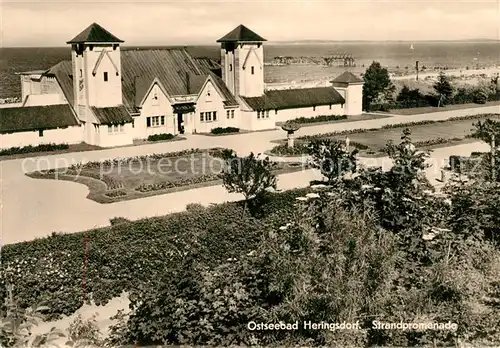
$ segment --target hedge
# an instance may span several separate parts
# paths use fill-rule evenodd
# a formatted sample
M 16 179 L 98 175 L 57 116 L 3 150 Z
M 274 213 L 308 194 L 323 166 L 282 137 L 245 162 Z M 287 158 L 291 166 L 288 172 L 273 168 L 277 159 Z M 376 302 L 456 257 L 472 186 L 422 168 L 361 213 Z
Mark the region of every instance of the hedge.
M 44 152 L 48 152 L 61 150 L 65 150 L 69 148 L 69 144 L 56 144 L 50 143 L 52 144 L 43 144 L 36 146 L 31 146 L 31 145 L 23 147 L 13 147 L 6 149 L 0 150 L 0 156 L 7 156 L 11 155 L 31 153 Z
M 168 133 L 164 133 L 162 134 L 156 134 L 148 136 L 147 140 L 150 141 L 159 141 L 170 140 L 176 137 L 175 136 L 175 135 Z
M 319 122 L 325 122 L 342 120 L 347 119 L 347 115 L 321 115 L 317 116 L 308 118 L 306 117 L 301 117 L 291 120 L 290 121 L 290 122 L 302 124 L 312 123 Z
M 211 131 L 212 134 L 221 134 L 234 133 L 238 133 L 240 129 L 235 127 L 224 127 L 226 128 L 220 127 L 216 127 L 218 128 L 213 128 Z
M 383 126 L 379 128 L 359 128 L 350 130 L 338 131 L 320 134 L 312 135 L 308 135 L 299 137 L 296 139 L 302 140 L 306 140 L 319 139 L 327 137 L 339 136 L 352 134 L 359 133 L 363 133 L 377 131 L 381 129 L 385 129 L 406 128 L 414 126 L 442 123 L 464 120 L 471 120 L 487 118 L 491 117 L 496 118 L 500 117 L 500 114 L 496 113 L 490 113 L 486 114 L 469 115 L 458 117 L 442 120 L 430 120 L 418 121 L 395 124 L 388 124 Z
M 271 194 L 261 207 L 262 216 L 252 217 L 248 214 L 242 215 L 242 204 L 237 202 L 223 204 L 152 218 L 129 222 L 123 219 L 112 219 L 113 226 L 91 230 L 85 233 L 88 244 L 86 257 L 84 253 L 84 232 L 68 234 L 53 234 L 48 237 L 2 247 L 2 256 L 0 284 L 0 297 L 5 298 L 5 282 L 13 284 L 16 298 L 23 308 L 44 301 L 49 308 L 50 319 L 56 318 L 63 314 L 70 315 L 83 305 L 83 261 L 87 259 L 86 278 L 86 292 L 99 305 L 103 305 L 123 292 L 148 284 L 157 279 L 167 270 L 175 269 L 187 255 L 194 256 L 201 262 L 211 267 L 248 252 L 257 244 L 264 229 L 268 227 L 278 228 L 295 214 L 295 198 L 304 195 L 310 189 L 301 189 Z

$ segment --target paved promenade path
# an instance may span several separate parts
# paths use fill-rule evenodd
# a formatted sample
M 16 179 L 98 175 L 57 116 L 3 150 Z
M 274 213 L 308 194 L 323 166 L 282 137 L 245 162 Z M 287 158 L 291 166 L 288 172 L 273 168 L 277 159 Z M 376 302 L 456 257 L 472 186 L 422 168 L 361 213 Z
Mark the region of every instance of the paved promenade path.
M 199 135 L 189 135 L 187 140 L 110 149 L 4 161 L 0 161 L 0 232 L 3 245 L 46 236 L 53 232 L 76 232 L 96 227 L 109 225 L 109 218 L 120 216 L 131 219 L 155 216 L 184 210 L 187 203 L 200 203 L 205 205 L 240 199 L 240 195 L 227 193 L 222 186 L 214 186 L 110 204 L 100 204 L 86 199 L 88 188 L 80 184 L 64 181 L 30 179 L 22 173 L 37 170 L 66 166 L 83 161 L 93 161 L 111 158 L 137 156 L 148 154 L 170 152 L 190 148 L 205 148 L 218 147 L 231 148 L 243 155 L 253 152 L 262 152 L 275 146 L 270 141 L 286 138 L 285 131 L 279 130 L 216 137 Z M 297 136 L 360 128 L 374 128 L 389 124 L 428 120 L 440 120 L 474 114 L 485 113 L 500 113 L 500 106 L 458 110 L 410 116 L 395 116 L 388 118 L 304 127 L 297 132 Z M 449 154 L 468 155 L 472 151 L 485 151 L 488 147 L 480 142 L 434 150 L 431 161 L 433 165 L 427 173 L 432 181 L 440 176 L 439 166 L 447 162 Z M 310 180 L 320 177 L 314 170 L 308 170 L 279 176 L 278 187 L 283 190 L 307 186 Z M 362 163 L 391 165 L 386 159 L 361 159 Z

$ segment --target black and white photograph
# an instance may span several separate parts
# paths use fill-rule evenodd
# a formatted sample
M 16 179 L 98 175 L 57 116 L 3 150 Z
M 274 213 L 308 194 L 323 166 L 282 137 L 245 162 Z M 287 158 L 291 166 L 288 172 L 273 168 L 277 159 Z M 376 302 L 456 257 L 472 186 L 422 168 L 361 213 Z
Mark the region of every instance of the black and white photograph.
M 0 0 L 0 348 L 257 347 L 500 347 L 500 0 Z

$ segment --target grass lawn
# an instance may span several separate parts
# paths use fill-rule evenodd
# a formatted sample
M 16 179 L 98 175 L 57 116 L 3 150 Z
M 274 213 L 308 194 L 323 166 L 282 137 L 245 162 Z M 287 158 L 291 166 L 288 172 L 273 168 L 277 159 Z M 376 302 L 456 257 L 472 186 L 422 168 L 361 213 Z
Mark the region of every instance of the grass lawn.
M 190 154 L 177 155 L 173 154 L 155 155 L 131 159 L 127 159 L 120 161 L 106 162 L 74 168 L 64 168 L 43 172 L 27 173 L 31 178 L 65 180 L 74 181 L 86 185 L 90 191 L 87 198 L 100 203 L 109 203 L 140 198 L 206 186 L 221 184 L 220 174 L 222 169 L 222 160 L 210 155 L 210 150 L 200 150 Z M 276 167 L 276 175 L 300 170 L 300 165 L 292 164 L 281 164 Z
M 485 104 L 474 104 L 476 103 L 464 104 L 450 105 L 443 107 L 422 107 L 418 108 L 398 109 L 390 110 L 389 113 L 396 115 L 413 115 L 427 113 L 456 110 L 491 106 L 500 105 L 500 101 L 492 101 Z
M 466 137 L 472 133 L 473 126 L 479 119 L 457 120 L 451 120 L 444 122 L 421 125 L 417 125 L 410 127 L 412 134 L 411 136 L 414 143 L 424 142 L 439 139 L 446 139 L 451 141 L 425 146 L 420 146 L 420 148 L 430 149 L 434 148 L 450 146 L 478 141 Z M 354 133 L 347 135 L 352 143 L 357 143 L 368 146 L 368 150 L 359 151 L 361 156 L 380 156 L 382 150 L 388 142 L 392 140 L 395 144 L 400 143 L 403 127 L 393 128 L 379 129 L 362 132 Z M 346 136 L 342 135 L 337 136 L 333 135 L 324 137 L 339 140 L 345 140 Z M 305 140 L 297 139 L 295 144 L 299 144 Z M 281 140 L 280 144 L 286 143 L 286 140 Z M 495 118 L 500 120 L 500 117 Z

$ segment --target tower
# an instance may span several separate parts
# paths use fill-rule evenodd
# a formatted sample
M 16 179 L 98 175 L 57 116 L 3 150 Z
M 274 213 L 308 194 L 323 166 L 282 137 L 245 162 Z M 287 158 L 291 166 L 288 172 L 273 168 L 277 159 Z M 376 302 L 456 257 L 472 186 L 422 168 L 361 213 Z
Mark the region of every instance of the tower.
M 89 107 L 114 107 L 122 104 L 121 75 L 120 45 L 123 41 L 119 39 L 102 27 L 96 23 L 93 23 L 74 38 L 66 43 L 71 45 L 74 99 L 74 105 L 79 117 L 82 121 L 87 121 L 88 111 Z
M 221 55 L 222 77 L 228 88 L 235 96 L 254 97 L 264 95 L 264 63 L 263 42 L 267 40 L 263 38 L 243 25 L 240 25 L 217 41 L 221 46 Z
M 346 71 L 331 81 L 333 87 L 344 97 L 345 101 L 345 108 L 344 115 L 359 115 L 362 113 L 362 109 L 363 87 L 364 81 L 350 72 Z

